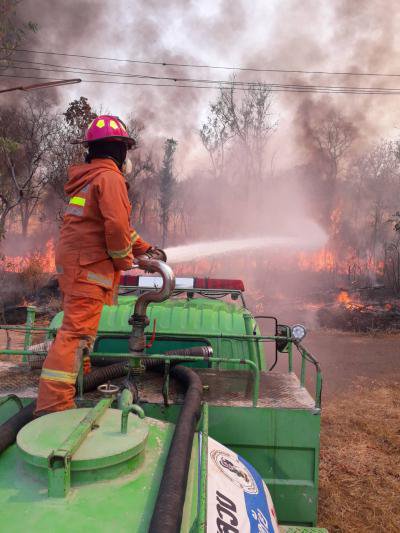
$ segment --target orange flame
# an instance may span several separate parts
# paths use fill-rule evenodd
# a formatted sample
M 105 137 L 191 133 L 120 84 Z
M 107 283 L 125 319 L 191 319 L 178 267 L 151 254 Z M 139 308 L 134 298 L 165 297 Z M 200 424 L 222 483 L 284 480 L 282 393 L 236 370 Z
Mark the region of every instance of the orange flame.
M 32 267 L 33 264 L 44 273 L 51 273 L 55 272 L 55 257 L 54 242 L 52 238 L 46 242 L 44 251 L 36 251 L 24 256 L 7 256 L 1 261 L 1 265 L 5 271 L 20 273 L 23 272 Z
M 356 251 L 349 248 L 338 253 L 328 247 L 325 247 L 321 249 L 313 252 L 300 252 L 297 257 L 297 264 L 301 271 L 320 272 L 329 272 L 337 274 L 350 276 L 355 273 L 368 275 L 374 273 L 379 276 L 382 276 L 384 272 L 384 261 L 374 261 L 366 258 L 362 259 L 358 257 Z
M 342 290 L 337 297 L 337 302 L 338 302 L 342 304 L 349 304 L 351 301 L 351 299 L 347 291 L 343 290 Z
M 315 252 L 308 253 L 304 252 L 300 252 L 298 259 L 298 264 L 300 269 L 314 272 L 331 271 L 335 268 L 335 259 L 334 254 L 330 251 L 326 249 L 322 249 Z

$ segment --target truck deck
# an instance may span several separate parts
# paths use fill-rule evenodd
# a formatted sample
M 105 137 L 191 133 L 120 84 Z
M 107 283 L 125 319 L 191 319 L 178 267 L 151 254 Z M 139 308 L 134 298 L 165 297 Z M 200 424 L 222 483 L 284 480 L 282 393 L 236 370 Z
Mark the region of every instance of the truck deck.
M 251 372 L 243 371 L 208 369 L 199 368 L 195 370 L 201 378 L 204 388 L 204 398 L 210 405 L 223 406 L 252 407 L 253 377 Z M 260 376 L 260 392 L 258 402 L 258 407 L 266 407 L 292 409 L 315 409 L 315 401 L 305 387 L 301 387 L 299 380 L 294 373 L 271 372 L 261 371 Z M 0 387 L 2 394 L 15 394 L 21 397 L 29 398 L 36 397 L 40 373 L 39 369 L 31 369 L 26 363 L 6 362 L 0 362 Z M 134 376 L 139 392 L 139 398 L 141 402 L 158 404 L 163 402 L 162 390 L 163 386 L 163 375 L 153 372 L 148 372 Z M 173 403 L 181 403 L 183 395 L 173 380 L 170 381 L 169 400 Z M 88 397 L 92 398 L 96 397 L 97 393 L 89 393 Z

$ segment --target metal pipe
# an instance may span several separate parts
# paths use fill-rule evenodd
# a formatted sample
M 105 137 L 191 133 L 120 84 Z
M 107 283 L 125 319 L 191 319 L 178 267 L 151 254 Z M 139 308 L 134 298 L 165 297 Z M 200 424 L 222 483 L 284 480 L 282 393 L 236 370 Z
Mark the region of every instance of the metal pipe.
M 261 359 L 261 356 L 259 347 L 259 343 L 254 343 L 250 342 L 248 345 L 249 351 L 249 358 L 259 365 L 259 369 L 264 370 L 265 368 L 265 361 Z M 254 332 L 255 327 L 257 325 L 253 316 L 249 313 L 244 313 L 243 315 L 245 326 L 246 335 L 255 337 L 256 335 Z
M 202 333 L 202 338 L 208 337 L 213 338 L 231 339 L 238 340 L 246 340 L 255 342 L 264 341 L 273 341 L 280 340 L 285 341 L 292 340 L 291 338 L 280 336 L 265 336 L 261 335 L 257 336 L 252 335 L 235 335 L 219 333 L 205 332 L 207 333 Z M 126 331 L 119 331 L 97 330 L 97 336 L 115 336 L 120 337 L 126 333 Z M 37 332 L 51 333 L 56 334 L 58 330 L 57 328 L 33 327 L 30 330 Z M 0 325 L 0 330 L 21 331 L 25 331 L 27 326 L 16 326 Z M 172 332 L 168 332 L 167 337 L 181 337 L 183 338 L 188 337 L 193 338 L 193 333 Z M 0 350 L 1 355 L 3 351 Z
M 148 272 L 152 273 L 156 272 L 160 274 L 163 282 L 160 290 L 151 291 L 147 291 L 138 297 L 134 308 L 134 312 L 129 321 L 132 326 L 132 332 L 129 341 L 129 348 L 130 352 L 138 354 L 142 353 L 145 349 L 146 341 L 144 331 L 149 322 L 148 318 L 146 315 L 147 308 L 150 303 L 163 302 L 171 296 L 175 287 L 175 276 L 171 268 L 165 262 L 155 259 L 151 259 L 146 256 L 139 256 L 136 260 L 139 267 Z
M 150 259 L 145 256 L 140 256 L 137 258 L 138 266 L 142 269 L 152 273 L 156 272 L 161 275 L 163 282 L 161 289 L 154 291 L 147 291 L 144 293 L 137 299 L 134 310 L 134 314 L 140 316 L 145 316 L 149 303 L 156 302 L 162 302 L 169 298 L 175 288 L 175 276 L 172 270 L 165 262 L 158 260 Z
M 322 396 L 322 392 L 323 378 L 319 363 L 317 359 L 309 352 L 304 348 L 300 342 L 296 342 L 296 346 L 304 362 L 308 361 L 313 364 L 316 370 L 316 382 L 315 403 L 315 407 L 319 409 L 321 408 Z
M 121 416 L 121 433 L 123 434 L 127 434 L 128 422 L 128 418 L 130 413 L 134 413 L 138 415 L 141 419 L 145 419 L 145 414 L 143 410 L 140 406 L 136 404 L 132 404 L 123 408 Z
M 302 351 L 301 353 L 302 359 L 301 366 L 300 379 L 300 383 L 301 387 L 305 387 L 306 366 L 306 360 L 304 355 Z
M 200 497 L 199 512 L 198 527 L 197 531 L 206 531 L 207 505 L 207 478 L 208 456 L 208 444 L 209 424 L 208 405 L 206 402 L 203 404 L 202 415 L 201 449 L 201 455 L 200 470 L 199 474 L 200 478 L 199 487 Z
M 28 350 L 30 345 L 32 344 L 32 329 L 31 331 L 32 326 L 34 326 L 36 311 L 35 307 L 31 306 L 27 306 L 26 328 L 27 328 L 25 333 L 24 344 L 24 350 Z M 27 362 L 27 356 L 23 356 L 23 362 Z

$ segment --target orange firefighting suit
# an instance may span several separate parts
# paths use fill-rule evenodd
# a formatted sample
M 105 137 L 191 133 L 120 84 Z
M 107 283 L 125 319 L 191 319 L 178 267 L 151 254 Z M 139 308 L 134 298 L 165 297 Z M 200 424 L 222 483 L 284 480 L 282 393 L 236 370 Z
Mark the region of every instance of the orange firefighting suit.
M 62 324 L 44 362 L 39 385 L 36 413 L 59 411 L 74 407 L 75 384 L 84 354 L 88 353 L 95 338 L 103 304 L 111 305 L 115 303 L 121 270 L 126 270 L 132 267 L 133 255 L 140 255 L 150 248 L 150 244 L 143 240 L 130 226 L 129 220 L 131 209 L 124 177 L 114 162 L 109 159 L 93 159 L 92 162 L 70 167 L 68 175 L 68 180 L 65 190 L 70 199 L 64 218 L 59 241 L 56 250 L 56 264 L 60 288 L 62 292 L 64 316 Z

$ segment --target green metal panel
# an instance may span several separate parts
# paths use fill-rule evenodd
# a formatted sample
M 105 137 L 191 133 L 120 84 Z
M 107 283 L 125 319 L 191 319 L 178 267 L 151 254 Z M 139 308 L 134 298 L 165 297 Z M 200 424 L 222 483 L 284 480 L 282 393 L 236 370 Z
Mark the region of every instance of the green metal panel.
M 317 517 L 320 416 L 309 410 L 258 408 L 214 407 L 210 406 L 209 435 L 246 458 L 263 477 L 270 491 L 280 522 L 287 524 L 315 525 Z
M 229 448 L 234 450 L 250 462 L 263 478 L 269 488 L 280 523 L 293 524 L 308 526 L 316 525 L 317 515 L 320 415 L 311 410 L 231 407 L 226 407 L 209 405 L 209 435 Z M 179 411 L 178 407 L 173 405 L 167 408 L 160 405 L 148 404 L 143 406 L 147 414 L 153 417 L 174 422 Z

